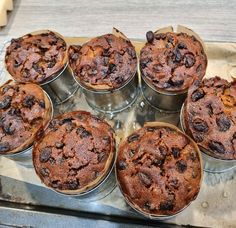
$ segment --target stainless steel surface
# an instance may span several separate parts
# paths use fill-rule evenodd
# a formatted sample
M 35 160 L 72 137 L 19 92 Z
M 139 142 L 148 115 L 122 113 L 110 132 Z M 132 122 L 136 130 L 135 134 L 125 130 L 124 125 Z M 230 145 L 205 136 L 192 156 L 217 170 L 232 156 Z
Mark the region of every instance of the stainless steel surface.
M 27 167 L 33 167 L 32 158 L 32 153 L 33 145 L 30 146 L 24 150 L 13 154 L 10 154 L 0 155 L 15 161 L 20 164 Z M 53 103 L 50 97 L 47 92 L 44 91 L 44 92 L 48 99 L 50 103 L 51 107 L 51 114 L 50 119 L 52 119 L 54 114 L 54 110 Z
M 234 160 L 228 160 L 218 159 L 213 157 L 209 155 L 208 154 L 207 150 L 199 146 L 200 149 L 202 153 L 203 163 L 203 167 L 204 171 L 212 173 L 221 173 L 229 171 L 236 168 L 236 161 Z M 186 133 L 186 127 L 184 121 L 184 109 L 185 103 L 183 103 L 180 114 L 180 124 L 183 131 L 184 132 Z
M 180 110 L 183 103 L 186 98 L 187 94 L 187 92 L 181 93 L 166 93 L 159 91 L 158 91 L 155 89 L 141 76 L 142 80 L 141 79 L 141 84 L 142 92 L 144 97 L 150 104 L 152 106 L 160 110 L 162 110 L 166 112 L 177 112 Z
M 68 68 L 67 66 L 67 64 L 63 70 L 62 68 L 62 70 L 55 79 L 43 85 L 42 86 L 43 89 L 48 93 L 52 100 L 54 104 L 60 104 L 67 101 L 79 88 L 79 87 L 75 81 Z
M 134 103 L 138 95 L 138 77 L 137 73 L 126 83 L 120 88 L 110 91 L 95 91 L 84 87 L 80 84 L 83 90 L 86 100 L 91 107 L 99 111 L 106 113 L 114 113 L 123 111 Z

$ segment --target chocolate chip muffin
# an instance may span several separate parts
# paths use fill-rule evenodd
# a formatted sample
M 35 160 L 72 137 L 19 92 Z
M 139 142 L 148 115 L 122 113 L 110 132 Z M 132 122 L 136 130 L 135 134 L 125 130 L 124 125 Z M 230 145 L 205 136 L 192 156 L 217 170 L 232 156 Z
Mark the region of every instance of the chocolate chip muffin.
M 22 37 L 16 39 L 12 39 L 10 44 L 7 48 L 5 58 L 6 67 L 11 76 L 17 81 L 22 82 L 34 82 L 32 83 L 42 84 L 54 78 L 65 66 L 67 62 L 67 56 L 66 54 L 67 46 L 65 42 L 60 35 L 47 30 L 42 32 L 37 32 L 30 34 L 25 35 Z
M 52 114 L 52 107 L 50 102 L 47 96 L 42 89 L 38 85 L 29 83 L 18 83 L 11 81 L 7 81 L 4 85 L 0 87 L 0 151 L 0 155 L 17 153 L 22 151 L 32 145 L 38 131 L 42 129 L 46 126 L 50 119 Z
M 219 77 L 212 77 L 214 78 L 205 79 L 201 82 L 197 80 L 190 88 L 188 94 L 187 100 L 184 107 L 183 114 L 183 120 L 185 124 L 186 131 L 198 144 L 204 151 L 214 158 L 236 160 L 236 86 L 235 82 L 229 82 L 226 80 Z
M 115 143 L 114 132 L 108 123 L 89 113 L 84 111 L 76 111 L 61 115 L 50 122 L 49 126 L 34 146 L 33 153 L 33 162 L 36 172 L 44 184 L 57 191 L 68 194 L 80 194 L 89 191 L 100 183 L 108 173 L 110 171 L 115 155 Z
M 156 34 L 150 31 L 146 33 L 147 42 L 141 50 L 140 57 L 140 68 L 142 76 L 153 87 L 158 90 L 172 92 L 177 92 L 186 91 L 193 82 L 194 80 L 199 79 L 201 80 L 205 74 L 206 69 L 207 65 L 207 57 L 201 44 L 194 36 L 190 36 L 184 33 L 158 33 Z
M 136 72 L 137 68 L 137 59 L 135 49 L 131 42 L 121 37 L 116 36 L 112 34 L 107 34 L 92 39 L 86 43 L 81 46 L 70 46 L 69 51 L 69 63 L 74 75 L 77 80 L 81 85 L 93 90 L 113 90 L 119 88 L 132 78 Z
M 189 137 L 184 134 L 177 128 L 169 124 L 156 122 L 154 123 L 148 123 L 142 128 L 138 130 L 125 139 L 125 140 L 120 146 L 116 165 L 117 177 L 120 188 L 125 198 L 130 205 L 144 215 L 157 217 L 174 215 L 183 209 L 192 201 L 197 197 L 200 188 L 202 172 L 200 153 L 198 147 Z

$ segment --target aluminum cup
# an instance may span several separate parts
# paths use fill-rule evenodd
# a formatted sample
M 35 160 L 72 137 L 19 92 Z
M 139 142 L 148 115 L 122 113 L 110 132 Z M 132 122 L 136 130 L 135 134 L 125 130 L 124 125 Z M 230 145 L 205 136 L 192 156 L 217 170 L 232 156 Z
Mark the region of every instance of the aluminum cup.
M 63 68 L 54 74 L 49 77 L 45 82 L 41 83 L 40 84 L 40 85 L 48 94 L 51 98 L 52 102 L 55 104 L 60 104 L 67 101 L 70 97 L 72 97 L 79 87 L 76 82 L 75 82 L 73 77 L 67 67 L 68 63 L 67 52 L 64 59 L 63 60 Z M 51 31 L 49 30 L 39 30 L 31 33 L 29 34 L 35 35 L 43 33 L 47 33 Z M 61 38 L 65 41 L 65 39 L 63 36 L 56 32 L 54 32 L 57 36 Z M 15 81 L 14 77 L 13 78 Z
M 0 155 L 1 156 L 3 156 L 16 162 L 21 165 L 28 167 L 33 167 L 32 158 L 32 153 L 33 145 L 30 145 L 30 146 L 22 151 L 17 152 L 12 154 Z M 44 91 L 49 100 L 49 101 L 51 105 L 51 118 L 49 119 L 52 119 L 54 111 L 53 106 L 52 100 L 51 99 L 49 95 Z
M 116 152 L 115 154 L 110 167 L 106 174 L 98 183 L 95 187 L 85 192 L 77 194 L 67 194 L 56 190 L 52 188 L 48 187 L 47 188 L 55 192 L 60 195 L 70 197 L 75 198 L 80 201 L 87 202 L 91 202 L 103 199 L 104 198 L 108 195 L 115 189 L 116 185 L 116 181 L 114 168 L 116 157 Z
M 236 168 L 236 160 L 226 160 L 213 157 L 209 155 L 211 151 L 207 150 L 199 145 L 199 147 L 202 153 L 203 163 L 203 167 L 204 171 L 211 173 L 221 173 L 229 171 L 235 168 Z M 184 120 L 184 111 L 185 103 L 183 103 L 180 114 L 180 124 L 182 129 L 186 134 L 186 128 Z
M 129 107 L 135 102 L 137 97 L 139 93 L 138 88 L 138 77 L 137 73 L 135 73 L 132 78 L 131 78 L 121 87 L 117 89 L 110 91 L 104 91 L 94 90 L 84 87 L 75 77 L 75 79 L 82 89 L 85 96 L 87 102 L 92 108 L 104 113 L 117 113 L 122 111 Z
M 159 110 L 161 110 L 168 113 L 178 112 L 180 110 L 183 103 L 187 96 L 187 91 L 176 93 L 178 92 L 166 92 L 159 90 L 155 89 L 141 74 L 141 87 L 143 96 L 146 101 L 153 107 Z
M 122 191 L 122 189 L 118 180 L 117 173 L 117 169 L 115 169 L 115 176 L 117 184 L 118 188 L 119 186 L 120 191 L 124 198 L 126 203 L 135 211 L 139 214 L 146 218 L 154 220 L 158 220 L 160 221 L 170 219 L 178 215 L 187 208 L 189 207 L 189 206 L 195 199 L 190 202 L 183 208 L 176 213 L 172 215 L 157 215 L 155 216 L 148 213 L 145 213 L 137 209 L 128 199 Z M 146 126 L 168 126 L 171 128 L 176 130 L 177 131 L 181 132 L 181 130 L 175 126 L 171 124 L 162 122 L 147 122 L 143 125 Z M 199 148 L 198 151 L 201 167 L 201 174 L 200 187 L 203 179 L 203 165 L 202 158 Z M 187 135 L 183 132 L 182 133 L 194 143 L 196 148 L 198 148 L 197 144 Z M 199 191 L 197 195 L 199 194 L 200 190 Z

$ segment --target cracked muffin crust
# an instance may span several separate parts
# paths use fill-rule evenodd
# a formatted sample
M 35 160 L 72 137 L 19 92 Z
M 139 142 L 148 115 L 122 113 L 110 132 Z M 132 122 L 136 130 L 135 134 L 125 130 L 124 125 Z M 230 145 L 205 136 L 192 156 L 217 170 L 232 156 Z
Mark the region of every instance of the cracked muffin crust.
M 40 84 L 44 83 L 50 80 L 54 77 L 65 67 L 67 60 L 66 49 L 67 51 L 67 46 L 65 42 L 60 35 L 50 31 L 46 31 L 38 34 L 28 34 L 22 37 L 16 39 L 12 39 L 10 44 L 7 48 L 5 58 L 6 67 L 8 71 L 11 75 L 16 81 L 25 82 L 31 82 L 35 83 Z
M 45 127 L 50 119 L 52 114 L 52 109 L 51 104 L 47 96 L 42 89 L 38 85 L 29 83 L 18 83 L 11 81 L 7 81 L 0 89 L 0 154 L 11 154 L 19 152 L 31 146 L 36 136 L 37 132 Z
M 173 215 L 177 213 L 185 207 L 196 198 L 200 188 L 202 173 L 200 153 L 196 144 L 179 130 L 172 125 L 164 123 L 155 122 L 153 123 L 148 123 L 142 128 L 136 131 L 126 138 L 124 142 L 120 145 L 116 165 L 117 177 L 120 188 L 127 201 L 136 209 L 145 215 L 158 216 Z
M 182 117 L 186 128 L 186 132 L 196 141 L 199 146 L 205 149 L 204 152 L 216 158 L 223 159 L 236 159 L 236 83 L 231 81 L 231 83 L 226 80 L 219 77 L 213 77 L 208 79 L 204 79 L 202 82 L 196 81 L 189 89 L 187 100 L 184 107 L 183 117 Z
M 207 57 L 201 44 L 194 36 L 190 36 L 185 33 L 170 33 L 172 32 L 156 34 L 150 31 L 146 33 L 147 42 L 141 50 L 140 55 L 140 68 L 143 78 L 147 80 L 155 89 L 160 90 L 172 92 L 178 92 L 187 90 L 194 80 L 199 79 L 201 80 L 205 74 L 206 69 L 207 65 Z
M 46 130 L 35 145 L 33 151 L 33 162 L 36 172 L 44 184 L 59 192 L 70 194 L 79 194 L 90 190 L 98 185 L 108 173 L 110 171 L 115 155 L 115 143 L 114 132 L 108 123 L 89 113 L 84 111 L 76 111 L 74 112 L 66 113 L 52 120 Z
M 74 75 L 79 82 L 83 85 L 91 89 L 100 90 L 113 90 L 119 88 L 126 83 L 129 79 L 133 77 L 136 72 L 137 68 L 137 59 L 135 49 L 131 42 L 121 37 L 118 37 L 112 34 L 107 34 L 92 39 L 86 43 L 81 46 L 76 45 L 70 46 L 68 53 L 69 57 L 69 63 Z

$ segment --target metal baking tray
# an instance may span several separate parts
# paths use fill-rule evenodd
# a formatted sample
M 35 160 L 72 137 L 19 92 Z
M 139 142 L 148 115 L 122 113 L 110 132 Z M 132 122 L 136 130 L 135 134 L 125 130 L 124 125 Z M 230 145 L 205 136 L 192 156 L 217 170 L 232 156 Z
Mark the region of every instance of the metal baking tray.
M 23 166 L 13 161 L 0 156 L 0 207 L 6 205 L 13 203 L 15 208 L 20 208 L 26 212 L 31 210 L 40 212 L 54 210 L 56 214 L 70 214 L 79 215 L 84 214 L 96 219 L 98 215 L 102 215 L 101 219 L 106 219 L 115 218 L 115 221 L 128 221 L 135 224 L 138 220 L 141 224 L 152 225 L 157 225 L 161 222 L 148 220 L 135 212 L 126 204 L 117 186 L 114 189 L 109 195 L 97 201 L 92 201 L 66 196 L 60 195 L 43 186 L 32 168 Z M 169 227 L 173 224 L 206 227 L 224 227 L 236 225 L 236 204 L 235 200 L 236 190 L 236 169 L 231 171 L 219 174 L 215 173 L 204 173 L 203 183 L 198 197 L 189 207 L 176 217 L 163 221 Z M 98 115 L 105 117 L 114 128 L 117 135 L 118 141 L 129 134 L 134 130 L 140 127 L 147 121 L 163 121 L 179 126 L 179 113 L 168 113 L 162 112 L 152 107 L 144 100 L 140 88 L 138 98 L 129 108 L 120 113 L 115 113 L 104 114 L 94 110 L 88 106 L 88 105 L 80 88 L 68 101 L 60 105 L 54 105 L 54 113 L 57 115 L 68 111 L 77 110 L 86 110 Z M 206 46 L 206 51 L 209 59 L 206 77 L 218 75 L 229 80 L 231 76 L 236 75 L 236 43 L 210 42 L 205 42 Z M 0 84 L 9 79 L 8 73 L 3 68 L 5 45 L 2 45 L 0 55 Z M 90 38 L 65 38 L 69 44 L 82 44 Z M 138 52 L 143 45 L 143 40 L 132 40 Z

